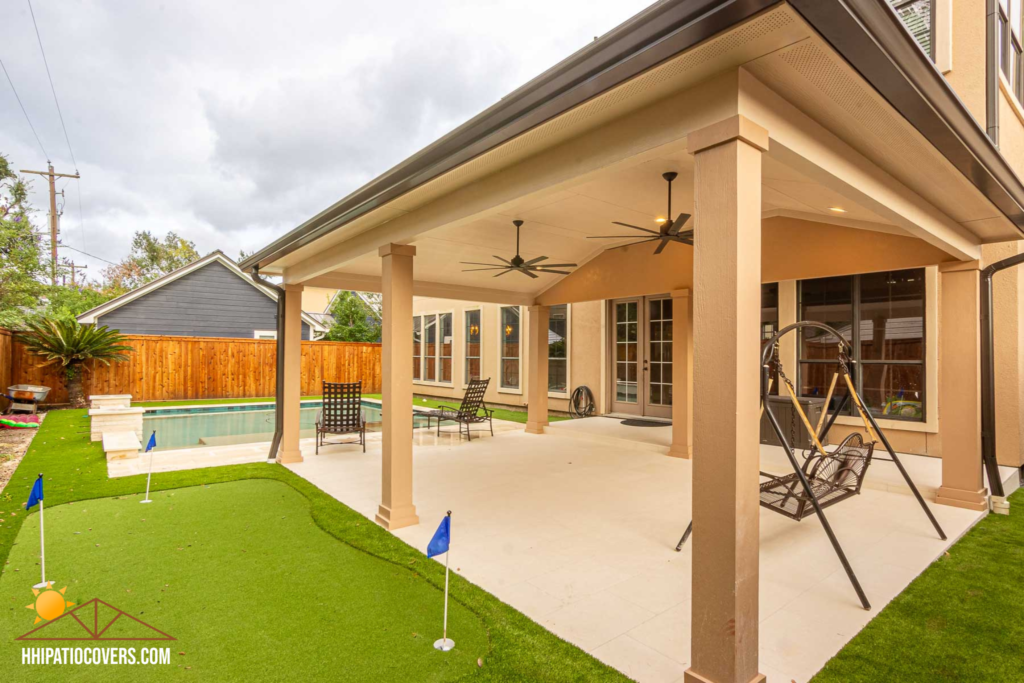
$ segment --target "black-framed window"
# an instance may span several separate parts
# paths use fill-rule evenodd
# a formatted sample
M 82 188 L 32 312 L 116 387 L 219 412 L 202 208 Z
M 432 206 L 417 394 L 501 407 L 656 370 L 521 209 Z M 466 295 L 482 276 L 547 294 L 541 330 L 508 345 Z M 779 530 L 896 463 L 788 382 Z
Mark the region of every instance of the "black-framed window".
M 760 324 L 762 345 L 771 339 L 779 330 L 779 283 L 766 283 L 761 285 L 761 315 Z M 770 395 L 778 395 L 779 391 L 777 372 L 773 369 Z
M 907 30 L 922 49 L 935 62 L 935 0 L 888 0 L 889 4 L 896 12 Z
M 481 378 L 482 369 L 481 364 L 482 360 L 481 345 L 481 309 L 465 311 L 465 382 Z
M 568 356 L 569 334 L 568 304 L 550 306 L 549 315 L 548 338 L 548 391 L 554 393 L 568 393 Z
M 822 322 L 833 328 L 852 346 L 854 359 L 858 364 L 857 390 L 865 404 L 876 417 L 915 421 L 925 421 L 925 269 L 911 269 L 860 275 L 806 280 L 798 284 L 798 319 Z M 836 370 L 837 341 L 832 335 L 819 330 L 801 330 L 799 341 L 799 389 L 802 396 L 825 397 L 833 374 Z M 835 409 L 847 390 L 837 382 L 831 409 Z M 853 414 L 852 406 L 848 406 L 847 413 Z

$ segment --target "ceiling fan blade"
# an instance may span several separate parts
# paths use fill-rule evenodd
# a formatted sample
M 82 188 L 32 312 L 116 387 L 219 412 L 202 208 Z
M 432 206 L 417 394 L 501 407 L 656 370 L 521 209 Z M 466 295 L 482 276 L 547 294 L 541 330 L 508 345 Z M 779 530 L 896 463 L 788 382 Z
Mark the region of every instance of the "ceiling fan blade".
M 463 269 L 462 272 L 477 272 L 497 270 L 507 270 L 508 268 L 504 266 L 497 266 L 488 268 L 468 269 Z
M 513 271 L 515 269 L 513 268 L 507 268 L 503 270 L 503 272 L 498 273 L 493 277 L 499 277 Z
M 611 247 L 607 250 L 619 249 L 641 244 L 648 243 L 652 241 L 657 241 L 662 238 L 659 236 L 627 244 Z
M 638 230 L 652 234 L 660 234 L 659 232 L 630 224 L 622 223 L 624 222 L 613 221 L 612 224 L 618 225 L 629 228 Z
M 635 239 L 638 235 L 617 235 L 615 236 L 588 236 L 587 239 Z M 660 235 L 660 233 L 655 233 L 651 230 L 652 234 Z
M 562 263 L 560 264 L 541 264 L 535 267 L 535 269 L 555 268 L 572 267 L 578 267 L 578 265 L 574 263 Z
M 489 266 L 500 267 L 506 267 L 501 264 L 496 263 L 474 262 L 460 262 L 460 264 L 467 265 Z
M 518 268 L 517 271 L 522 273 L 528 276 L 533 279 L 537 279 L 539 277 L 528 269 L 524 268 Z
M 678 233 L 677 237 L 688 239 L 692 239 L 694 235 L 694 231 L 695 230 L 691 229 Z
M 535 272 L 550 274 L 556 274 L 567 275 L 572 274 L 568 271 L 554 270 L 539 270 Z
M 523 263 L 523 266 L 529 266 L 537 263 L 544 260 L 546 260 L 549 258 L 546 256 L 541 256 L 530 260 Z
M 511 261 L 502 257 L 493 254 L 493 258 L 497 259 L 502 262 L 510 266 L 512 266 L 513 265 Z
M 665 248 L 670 240 L 662 239 L 654 252 L 654 256 L 660 254 Z
M 678 234 L 683 225 L 690 219 L 691 214 L 681 213 L 673 222 L 668 231 L 668 234 L 673 235 Z

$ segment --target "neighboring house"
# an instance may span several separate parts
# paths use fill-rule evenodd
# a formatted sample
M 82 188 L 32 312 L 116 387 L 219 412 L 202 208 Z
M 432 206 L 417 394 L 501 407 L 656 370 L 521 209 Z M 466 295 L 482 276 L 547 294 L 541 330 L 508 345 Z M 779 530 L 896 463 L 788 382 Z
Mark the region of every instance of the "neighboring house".
M 207 256 L 78 316 L 79 323 L 104 325 L 125 334 L 275 339 L 277 327 L 277 292 L 258 284 L 220 251 L 214 251 Z M 302 339 L 317 339 L 326 332 L 325 324 L 303 312 Z

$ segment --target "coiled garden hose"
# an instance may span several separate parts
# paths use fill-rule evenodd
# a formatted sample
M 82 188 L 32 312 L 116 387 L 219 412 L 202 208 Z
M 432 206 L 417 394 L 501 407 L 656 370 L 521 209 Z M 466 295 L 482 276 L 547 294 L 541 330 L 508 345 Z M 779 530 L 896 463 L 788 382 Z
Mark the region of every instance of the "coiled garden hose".
M 582 385 L 576 388 L 573 392 L 570 400 L 569 411 L 572 418 L 581 418 L 588 417 L 594 414 L 596 407 L 594 397 L 589 387 Z

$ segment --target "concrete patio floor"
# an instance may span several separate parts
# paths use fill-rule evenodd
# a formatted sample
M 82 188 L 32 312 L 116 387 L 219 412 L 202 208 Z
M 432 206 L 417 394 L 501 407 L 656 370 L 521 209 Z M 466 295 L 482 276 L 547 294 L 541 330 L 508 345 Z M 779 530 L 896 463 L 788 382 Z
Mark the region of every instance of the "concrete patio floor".
M 672 551 L 690 518 L 691 462 L 663 456 L 659 440 L 670 434 L 668 428 L 623 428 L 615 420 L 590 420 L 552 425 L 546 435 L 530 435 L 517 429 L 469 442 L 421 437 L 415 451 L 415 501 L 421 524 L 395 531 L 396 536 L 423 550 L 446 510 L 453 510 L 451 568 L 546 627 L 641 683 L 681 680 L 690 659 L 691 542 L 679 553 Z M 941 541 L 889 462 L 872 464 L 862 495 L 826 510 L 830 520 L 873 606 L 864 612 L 819 524 L 812 518 L 799 523 L 761 509 L 760 670 L 772 681 L 806 681 L 883 607 L 983 515 L 942 505 L 932 507 L 950 540 Z M 302 444 L 305 461 L 288 467 L 371 520 L 378 507 L 381 474 L 379 444 L 371 442 L 367 454 L 348 446 L 328 447 L 315 457 L 311 443 Z M 941 460 L 906 455 L 905 461 L 927 498 L 939 484 Z M 779 448 L 762 448 L 762 469 L 783 473 L 787 468 Z M 1006 469 L 1006 478 L 1016 477 L 1016 470 Z

